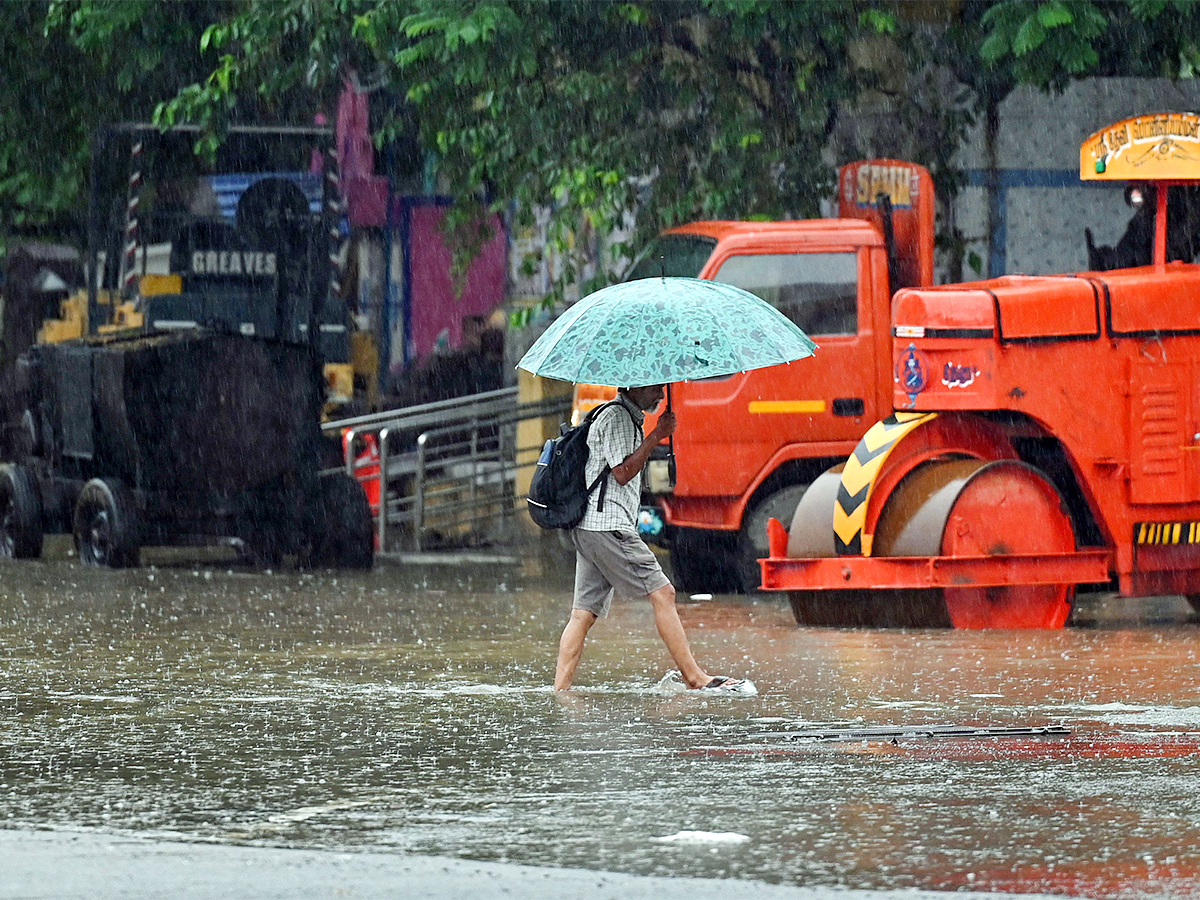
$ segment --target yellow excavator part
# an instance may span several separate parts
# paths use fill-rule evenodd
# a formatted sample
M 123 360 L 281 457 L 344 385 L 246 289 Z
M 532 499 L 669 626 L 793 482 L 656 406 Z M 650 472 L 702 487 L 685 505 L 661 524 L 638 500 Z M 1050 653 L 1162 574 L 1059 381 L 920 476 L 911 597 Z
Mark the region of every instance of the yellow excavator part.
M 60 319 L 47 319 L 43 321 L 36 338 L 37 343 L 57 343 L 81 337 L 87 333 L 88 313 L 87 291 L 79 291 L 60 302 Z
M 139 294 L 143 297 L 161 295 L 182 294 L 182 277 L 177 274 L 146 274 L 139 279 Z
M 109 333 L 143 327 L 144 321 L 144 315 L 137 307 L 135 302 L 131 301 L 119 304 L 113 313 L 113 322 L 108 325 L 101 325 L 98 329 L 98 333 Z
M 138 281 L 139 298 L 164 295 L 173 295 L 182 293 L 182 277 L 177 274 L 148 274 L 140 277 Z M 100 326 L 97 330 L 101 333 L 109 333 L 132 329 L 139 329 L 143 327 L 145 319 L 137 300 L 120 303 L 114 311 L 111 324 Z
M 60 302 L 60 318 L 43 320 L 36 339 L 37 343 L 57 343 L 82 337 L 88 333 L 88 299 L 86 290 L 81 290 Z M 134 302 L 125 302 L 116 307 L 113 317 L 113 324 L 102 326 L 97 330 L 104 333 L 142 326 L 142 314 L 136 311 Z M 111 305 L 115 296 L 111 292 L 105 290 L 97 292 L 97 304 L 102 307 Z M 168 280 L 172 278 L 179 284 L 178 276 L 145 276 L 142 281 L 151 278 Z M 158 293 L 171 293 L 166 288 Z M 169 283 L 161 287 L 169 288 Z

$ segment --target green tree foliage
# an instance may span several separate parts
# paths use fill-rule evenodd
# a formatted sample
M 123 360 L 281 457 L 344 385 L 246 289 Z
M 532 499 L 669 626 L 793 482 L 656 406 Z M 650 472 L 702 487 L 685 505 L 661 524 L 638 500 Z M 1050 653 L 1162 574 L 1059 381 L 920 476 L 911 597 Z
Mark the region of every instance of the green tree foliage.
M 346 72 L 370 70 L 374 63 L 368 51 L 354 33 L 354 24 L 361 11 L 372 5 L 346 0 L 277 0 L 273 2 L 240 2 L 229 5 L 229 14 L 209 21 L 199 37 L 199 51 L 216 55 L 215 66 L 178 92 L 161 93 L 155 113 L 156 121 L 164 125 L 186 122 L 205 125 L 209 149 L 225 125 L 234 124 L 308 124 L 317 112 L 331 108 Z
M 546 5 L 534 2 L 479 2 L 464 16 L 455 16 L 462 4 L 429 1 L 399 23 L 410 44 L 391 56 L 421 111 L 423 143 L 436 149 L 444 177 L 497 204 L 515 199 L 519 213 L 529 214 L 537 205 L 554 207 L 548 237 L 565 250 L 572 234 L 585 229 L 610 230 L 626 210 L 639 210 L 635 243 L 663 227 L 696 218 L 784 218 L 816 215 L 820 198 L 828 194 L 830 173 L 821 155 L 840 105 L 861 87 L 860 76 L 848 64 L 847 44 L 864 30 L 890 29 L 892 17 L 866 4 L 790 4 L 730 2 L 598 4 L 584 1 Z
M 985 156 L 995 152 L 1001 102 L 1017 85 L 1026 84 L 1051 93 L 1062 90 L 1074 79 L 1091 76 L 1193 77 L 1200 62 L 1200 4 L 1185 0 L 963 0 L 954 6 L 954 14 L 940 28 L 910 30 L 904 36 L 912 67 L 939 66 L 948 68 L 973 97 L 969 107 L 956 106 L 940 109 L 944 142 L 929 142 L 931 160 L 919 160 L 929 165 L 937 183 L 940 202 L 950 200 L 961 185 L 961 175 L 954 166 L 953 155 L 971 123 L 982 121 Z M 951 220 L 939 228 L 939 245 L 948 252 L 949 270 L 956 275 L 963 274 L 963 238 Z M 978 260 L 970 265 L 978 273 L 982 269 Z
M 44 32 L 47 3 L 10 3 L 0 5 L 0 63 L 4 88 L 0 93 L 0 132 L 5 136 L 0 142 L 0 231 L 71 231 L 71 214 L 86 174 L 86 124 L 81 120 L 80 85 L 58 76 L 63 68 L 90 72 L 81 53 L 60 37 L 48 37 Z
M 203 76 L 214 63 L 199 50 L 199 37 L 207 24 L 233 11 L 230 2 L 159 3 L 152 0 L 73 0 L 58 2 L 0 2 L 0 78 L 5 86 L 0 96 L 0 244 L 16 236 L 79 242 L 82 237 L 87 191 L 89 141 L 94 128 L 105 122 L 149 119 L 157 103 Z
M 480 209 L 502 210 L 524 225 L 539 207 L 552 209 L 548 238 L 562 252 L 589 231 L 610 232 L 630 210 L 636 212 L 636 241 L 664 226 L 701 217 L 799 217 L 817 214 L 819 199 L 828 195 L 832 172 L 823 154 L 840 113 L 874 85 L 875 74 L 852 63 L 854 46 L 864 38 L 890 34 L 903 47 L 913 71 L 949 65 L 988 116 L 1019 82 L 1054 90 L 1087 74 L 1192 75 L 1199 61 L 1200 5 L 1180 0 L 964 0 L 947 6 L 945 21 L 914 28 L 906 4 L 884 0 L 779 3 L 762 0 L 218 0 L 166 3 L 153 0 L 59 0 L 0 4 L 0 32 L 8 83 L 23 86 L 0 99 L 0 208 L 6 229 L 58 228 L 79 218 L 88 133 L 99 122 L 155 116 L 161 125 L 188 120 L 207 125 L 209 147 L 229 122 L 308 122 L 318 109 L 330 111 L 345 76 L 372 86 L 377 141 L 383 147 L 414 140 L 435 163 L 441 186 L 461 199 L 455 218 L 466 247 L 485 238 L 471 224 Z M 943 183 L 953 185 L 952 155 L 968 119 L 951 104 L 942 104 L 931 159 Z
M 1195 77 L 1200 63 L 1200 5 L 1190 0 L 1126 0 L 1122 2 L 1097 2 L 1080 0 L 1006 0 L 998 3 L 975 4 L 986 8 L 978 18 L 984 35 L 978 54 L 992 71 L 1006 71 L 1013 81 L 1051 90 L 1061 90 L 1073 78 L 1089 76 Z
M 519 224 L 528 224 L 538 208 L 552 208 L 548 239 L 562 252 L 590 229 L 608 232 L 628 210 L 636 209 L 639 236 L 687 219 L 706 217 L 774 217 L 815 215 L 831 174 L 820 156 L 840 105 L 862 87 L 863 77 L 848 64 L 847 45 L 863 32 L 890 31 L 894 17 L 880 4 L 835 2 L 784 4 L 735 0 L 600 3 L 589 0 L 437 0 L 311 3 L 292 1 L 249 5 L 205 33 L 205 43 L 221 52 L 217 69 L 160 110 L 165 121 L 187 118 L 217 123 L 237 107 L 238 93 L 253 84 L 265 95 L 281 97 L 300 87 L 328 95 L 347 66 L 404 97 L 377 130 L 381 143 L 415 129 L 423 146 L 436 154 L 438 177 L 456 196 L 476 202 L 457 206 L 453 223 L 470 233 L 470 221 L 481 208 L 515 210 Z

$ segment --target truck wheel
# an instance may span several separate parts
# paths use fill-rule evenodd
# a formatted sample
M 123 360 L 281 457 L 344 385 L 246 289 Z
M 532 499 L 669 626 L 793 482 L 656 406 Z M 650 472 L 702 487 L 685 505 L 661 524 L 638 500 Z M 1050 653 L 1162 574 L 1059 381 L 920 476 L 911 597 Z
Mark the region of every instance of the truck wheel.
M 321 479 L 321 506 L 316 517 L 316 528 L 309 551 L 304 556 L 303 562 L 308 566 L 353 569 L 370 569 L 373 563 L 374 545 L 374 524 L 366 495 L 359 481 L 343 473 Z
M 0 557 L 19 559 L 37 558 L 41 556 L 43 545 L 43 519 L 41 497 L 36 479 L 31 471 L 25 466 L 13 464 L 0 466 Z
M 675 530 L 671 538 L 669 556 L 675 587 L 687 593 L 723 593 L 737 590 L 739 586 L 738 576 L 729 539 L 723 534 L 687 528 Z
M 121 480 L 114 478 L 94 478 L 85 484 L 76 503 L 73 520 L 73 531 L 76 550 L 82 563 L 88 566 L 124 568 L 138 565 L 140 544 L 138 510 L 132 494 Z
M 280 547 L 280 541 L 276 538 L 260 537 L 252 541 L 243 540 L 237 547 L 238 556 L 240 561 L 253 567 L 267 569 L 279 569 L 283 561 L 283 553 Z
M 743 593 L 752 594 L 759 592 L 761 582 L 761 569 L 758 560 L 768 555 L 767 536 L 767 521 L 773 517 L 782 522 L 791 522 L 797 507 L 808 486 L 807 484 L 785 486 L 760 498 L 746 511 L 737 540 L 737 558 L 739 579 Z

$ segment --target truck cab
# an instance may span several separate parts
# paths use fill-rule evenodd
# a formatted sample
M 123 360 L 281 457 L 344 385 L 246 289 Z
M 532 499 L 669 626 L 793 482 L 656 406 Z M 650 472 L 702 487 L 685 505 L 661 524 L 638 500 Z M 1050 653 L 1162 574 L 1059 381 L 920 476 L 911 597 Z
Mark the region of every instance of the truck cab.
M 835 461 L 849 454 L 868 427 L 891 407 L 890 299 L 895 288 L 932 282 L 933 196 L 931 179 L 922 167 L 893 160 L 876 160 L 845 165 L 839 175 L 839 218 L 801 221 L 703 221 L 667 230 L 648 246 L 633 264 L 626 279 L 666 276 L 698 277 L 737 285 L 772 304 L 814 339 L 820 348 L 813 359 L 719 378 L 671 385 L 670 403 L 679 421 L 674 438 L 674 466 L 661 454 L 648 465 L 646 484 L 662 510 L 676 581 L 683 590 L 755 590 L 760 580 L 757 559 L 766 553 L 766 521 L 773 516 L 787 521 L 808 484 Z M 576 390 L 578 412 L 604 400 L 612 391 L 584 385 Z

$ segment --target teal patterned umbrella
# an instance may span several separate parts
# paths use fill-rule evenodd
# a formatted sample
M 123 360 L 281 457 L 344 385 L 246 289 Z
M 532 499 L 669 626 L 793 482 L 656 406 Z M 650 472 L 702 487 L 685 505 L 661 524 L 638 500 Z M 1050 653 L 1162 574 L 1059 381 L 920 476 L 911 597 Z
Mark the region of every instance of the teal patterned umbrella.
M 676 277 L 653 277 L 609 286 L 578 301 L 551 324 L 519 361 L 518 367 L 537 375 L 571 382 L 633 387 L 722 376 L 794 361 L 812 355 L 817 345 L 797 326 L 776 309 L 750 292 L 722 282 Z

